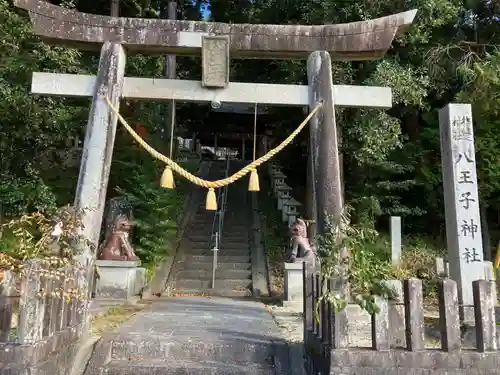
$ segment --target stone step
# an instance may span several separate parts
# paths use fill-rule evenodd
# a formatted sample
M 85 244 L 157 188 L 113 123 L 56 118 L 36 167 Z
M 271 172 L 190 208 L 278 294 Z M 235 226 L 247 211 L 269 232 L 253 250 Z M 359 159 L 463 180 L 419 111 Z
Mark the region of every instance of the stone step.
M 187 240 L 191 242 L 201 242 L 205 243 L 211 239 L 211 235 L 206 234 L 202 235 L 202 234 L 188 232 L 186 237 L 186 241 Z M 234 236 L 230 237 L 227 237 L 223 235 L 222 238 L 222 243 L 233 244 L 245 243 L 248 244 L 248 237 L 247 235 L 243 235 L 238 237 Z
M 245 222 L 243 223 L 232 223 L 229 221 L 225 221 L 223 225 L 224 231 L 241 232 L 246 234 L 249 230 L 249 224 Z M 197 220 L 189 223 L 188 226 L 189 228 L 198 229 L 207 229 L 211 230 L 213 224 L 213 220 Z
M 115 360 L 108 363 L 103 370 L 101 374 L 112 375 L 275 375 L 273 367 L 269 365 L 245 364 L 228 364 L 218 363 L 213 361 L 193 362 L 183 361 L 166 361 L 163 359 L 156 360 Z
M 229 235 L 234 233 L 237 234 L 243 234 L 241 233 L 248 234 L 251 227 L 247 224 L 241 225 L 235 225 L 224 223 L 223 226 L 223 233 Z M 186 227 L 195 230 L 204 230 L 207 232 L 211 232 L 213 223 L 208 221 L 206 222 L 199 222 L 191 223 Z
M 248 247 L 244 249 L 220 249 L 218 253 L 218 256 L 246 256 L 250 257 L 250 252 L 248 248 Z M 189 248 L 185 250 L 185 254 L 188 255 L 201 255 L 199 256 L 209 255 L 213 256 L 213 251 L 209 249 L 205 248 Z
M 248 240 L 240 241 L 239 242 L 235 241 L 231 241 L 225 240 L 223 239 L 220 245 L 220 249 L 233 250 L 242 250 L 244 249 L 248 251 L 250 247 Z
M 223 235 L 225 235 L 231 237 L 245 235 L 243 236 L 248 236 L 250 232 L 249 229 L 250 229 L 249 225 L 243 226 L 236 226 L 224 225 L 223 228 Z
M 196 215 L 189 223 L 188 225 L 191 226 L 199 226 L 212 225 L 214 218 L 212 217 L 199 217 L 199 215 Z
M 249 252 L 250 247 L 249 243 L 245 241 L 246 242 L 222 242 L 219 246 L 219 250 L 236 251 L 245 252 Z M 188 239 L 183 241 L 183 247 L 188 250 L 191 249 L 195 251 L 211 251 L 212 247 L 210 247 L 210 241 L 192 241 Z
M 248 236 L 249 234 L 249 230 L 248 226 L 236 227 L 228 226 L 224 225 L 223 230 L 223 236 L 230 237 L 235 237 L 245 235 L 243 236 Z
M 188 228 L 192 230 L 201 231 L 205 231 L 203 232 L 207 233 L 211 232 L 213 224 L 213 222 L 211 221 L 205 221 L 207 222 L 203 222 L 189 223 L 186 228 Z
M 247 244 L 220 244 L 218 250 L 220 250 L 219 255 L 243 255 L 250 254 L 250 246 Z M 183 247 L 186 251 L 188 253 L 203 255 L 207 255 L 212 253 L 212 248 L 208 242 L 189 242 L 185 241 L 187 242 L 183 242 Z
M 249 226 L 247 222 L 239 223 L 234 223 L 230 221 L 228 221 L 224 223 L 224 229 L 231 230 L 240 230 L 246 232 L 248 232 L 249 228 Z
M 202 218 L 206 219 L 211 218 L 213 219 L 215 215 L 215 211 L 212 211 L 206 210 L 205 205 L 205 203 L 202 203 L 204 204 L 197 207 L 197 211 L 195 215 L 192 219 L 192 220 L 196 220 L 197 219 Z
M 203 206 L 202 208 L 201 206 L 196 209 L 196 214 L 192 217 L 191 222 L 209 220 L 213 220 L 215 216 L 215 211 L 209 211 Z
M 154 335 L 154 339 L 146 341 L 149 335 L 142 337 L 129 335 L 113 340 L 111 346 L 111 360 L 126 360 L 130 358 L 152 359 L 194 361 L 213 361 L 225 363 L 243 363 L 266 364 L 265 359 L 273 357 L 274 347 L 272 342 L 255 339 L 245 338 L 237 340 L 233 337 L 222 337 L 214 341 L 206 341 L 199 327 L 179 325 L 174 337 L 163 335 Z
M 184 238 L 188 240 L 191 236 L 209 239 L 211 236 L 211 227 L 209 228 L 191 228 L 187 227 L 184 233 Z
M 210 289 L 212 285 L 212 280 L 188 279 L 182 279 L 180 280 L 176 280 L 173 285 L 174 287 L 174 291 L 180 291 L 198 289 Z M 236 279 L 237 280 L 229 279 L 220 280 L 222 288 L 233 290 L 244 290 L 250 288 L 252 285 L 252 281 L 249 279 L 242 279 L 244 280 Z
M 213 222 L 211 219 L 210 221 L 202 222 L 203 221 L 197 222 L 192 222 L 187 225 L 187 228 L 191 230 L 198 231 L 202 231 L 205 233 L 210 233 L 212 230 L 213 226 Z
M 194 231 L 200 231 L 204 233 L 210 233 L 212 230 L 213 223 L 211 221 L 209 222 L 191 223 L 186 226 L 186 229 Z
M 234 290 L 225 288 L 221 281 L 216 281 L 216 288 L 205 289 L 201 289 L 181 290 L 177 291 L 172 289 L 171 294 L 173 296 L 188 296 L 192 295 L 201 296 L 226 297 L 235 298 L 248 297 L 252 297 L 252 292 L 250 289 L 240 290 Z M 162 298 L 170 298 L 166 296 Z
M 199 270 L 212 269 L 212 261 L 208 262 L 190 262 L 180 261 L 176 266 L 178 270 Z M 251 270 L 251 263 L 249 262 L 232 263 L 226 262 L 218 262 L 218 270 Z
M 226 269 L 217 269 L 215 274 L 216 276 L 216 280 L 223 280 L 227 279 L 234 280 L 244 280 L 246 279 L 251 280 L 252 270 Z M 177 280 L 190 279 L 212 280 L 212 268 L 210 265 L 210 268 L 194 270 L 179 270 L 176 275 Z
M 222 263 L 246 263 L 251 261 L 250 256 L 233 256 L 220 255 L 217 260 Z M 192 255 L 184 254 L 184 262 L 205 262 L 207 263 L 212 262 L 213 256 L 211 255 Z

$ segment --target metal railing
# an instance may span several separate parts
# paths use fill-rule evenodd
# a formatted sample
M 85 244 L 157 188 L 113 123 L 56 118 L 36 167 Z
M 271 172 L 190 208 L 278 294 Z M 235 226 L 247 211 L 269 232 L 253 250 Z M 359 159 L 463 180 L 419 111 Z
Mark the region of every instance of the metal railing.
M 214 216 L 211 233 L 211 246 L 213 254 L 212 284 L 212 289 L 215 288 L 215 276 L 217 268 L 219 247 L 221 243 L 222 236 L 223 230 L 224 218 L 226 209 L 228 185 L 227 185 L 217 191 L 217 210 Z M 228 157 L 226 160 L 225 172 L 224 177 L 228 177 L 229 171 L 230 160 Z

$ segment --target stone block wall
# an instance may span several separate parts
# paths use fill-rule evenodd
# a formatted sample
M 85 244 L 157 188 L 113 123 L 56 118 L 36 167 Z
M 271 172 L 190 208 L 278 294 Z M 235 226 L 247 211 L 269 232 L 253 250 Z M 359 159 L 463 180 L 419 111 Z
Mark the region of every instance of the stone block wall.
M 74 266 L 57 267 L 38 260 L 33 260 L 25 264 L 26 274 L 19 276 L 5 271 L 1 284 L 0 305 L 0 374 L 33 375 L 68 375 L 71 370 L 87 315 L 87 300 L 81 298 L 85 295 L 77 284 L 81 270 Z

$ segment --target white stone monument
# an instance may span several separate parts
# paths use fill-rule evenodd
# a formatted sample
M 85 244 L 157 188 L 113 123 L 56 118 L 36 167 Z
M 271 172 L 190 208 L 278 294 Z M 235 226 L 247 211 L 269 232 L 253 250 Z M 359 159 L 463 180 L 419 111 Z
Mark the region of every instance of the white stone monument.
M 481 279 L 485 279 L 485 274 L 479 205 L 472 117 L 470 104 L 449 104 L 439 112 L 443 182 L 446 220 L 447 249 L 451 278 L 457 282 L 460 302 L 465 306 L 473 305 L 472 282 Z
M 402 243 L 401 236 L 402 238 L 401 221 L 401 217 L 392 216 L 391 219 L 391 257 L 393 265 L 397 265 L 401 262 L 402 247 Z

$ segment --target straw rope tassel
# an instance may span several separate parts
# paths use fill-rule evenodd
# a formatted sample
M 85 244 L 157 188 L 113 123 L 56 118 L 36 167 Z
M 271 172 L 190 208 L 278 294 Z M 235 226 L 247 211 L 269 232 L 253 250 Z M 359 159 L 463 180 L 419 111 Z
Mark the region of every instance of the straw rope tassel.
M 213 188 L 209 188 L 206 198 L 206 210 L 212 211 L 216 211 L 217 209 L 217 201 L 215 192 Z
M 250 174 L 248 191 L 255 192 L 261 191 L 260 190 L 259 179 L 256 168 L 253 168 Z M 257 116 L 257 103 L 255 103 L 254 116 L 254 124 L 253 145 L 253 161 L 257 160 L 256 159 L 256 138 Z
M 167 164 L 162 174 L 160 182 L 161 187 L 169 189 L 175 189 L 175 183 L 173 173 L 171 166 Z M 175 100 L 172 100 L 172 107 L 171 126 L 170 143 L 169 158 L 172 159 L 173 147 L 174 123 L 175 125 Z

